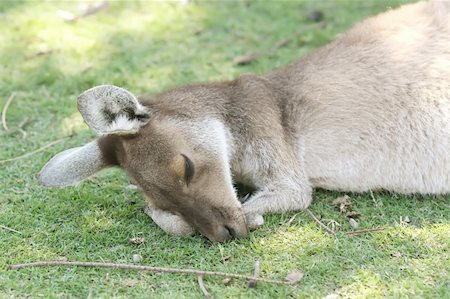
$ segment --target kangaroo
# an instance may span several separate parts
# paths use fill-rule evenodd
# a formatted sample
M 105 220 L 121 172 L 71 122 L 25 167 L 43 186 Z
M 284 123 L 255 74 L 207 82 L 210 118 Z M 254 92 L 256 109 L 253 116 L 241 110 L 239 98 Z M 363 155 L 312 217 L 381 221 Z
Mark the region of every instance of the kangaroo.
M 51 159 L 43 168 L 38 177 L 40 183 L 47 186 L 65 186 L 75 184 L 105 168 L 114 166 L 121 167 L 139 187 L 148 205 L 147 212 L 164 231 L 177 235 L 187 235 L 197 231 L 213 241 L 223 241 L 246 236 L 250 230 L 263 224 L 263 214 L 305 209 L 311 204 L 313 188 L 358 192 L 379 189 L 405 194 L 448 194 L 450 188 L 450 3 L 434 1 L 406 5 L 363 21 L 330 43 L 288 66 L 263 75 L 245 75 L 228 82 L 200 84 L 176 88 L 157 95 L 137 97 L 125 89 L 110 85 L 96 86 L 78 96 L 78 108 L 88 126 L 99 135 L 97 139 L 83 146 L 64 151 Z M 233 182 L 240 182 L 256 189 L 247 201 L 240 203 Z

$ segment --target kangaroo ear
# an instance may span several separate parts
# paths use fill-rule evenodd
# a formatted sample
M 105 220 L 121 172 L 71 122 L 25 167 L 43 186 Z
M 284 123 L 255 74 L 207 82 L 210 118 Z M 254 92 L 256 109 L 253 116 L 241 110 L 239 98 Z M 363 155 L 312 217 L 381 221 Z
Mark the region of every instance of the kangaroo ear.
M 81 94 L 78 98 L 78 108 L 88 126 L 99 135 L 116 134 L 136 134 L 140 127 L 147 123 L 150 118 L 149 111 L 139 103 L 136 97 L 128 91 L 119 87 L 111 85 L 101 85 L 90 89 Z
M 39 183 L 45 186 L 52 187 L 60 187 L 73 185 L 92 175 L 108 166 L 103 156 L 97 141 L 93 141 L 83 146 L 66 150 L 53 157 L 42 169 L 38 176 Z

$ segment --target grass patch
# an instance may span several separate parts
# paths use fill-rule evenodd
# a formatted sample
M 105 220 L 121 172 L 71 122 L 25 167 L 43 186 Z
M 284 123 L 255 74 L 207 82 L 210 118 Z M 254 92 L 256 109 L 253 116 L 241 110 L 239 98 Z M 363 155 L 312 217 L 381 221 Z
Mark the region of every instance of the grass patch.
M 158 274 L 102 269 L 37 268 L 18 271 L 6 271 L 7 264 L 30 261 L 59 259 L 131 263 L 133 254 L 140 254 L 145 264 L 252 274 L 255 259 L 261 260 L 262 275 L 281 279 L 295 267 L 306 273 L 302 282 L 295 287 L 260 284 L 257 289 L 247 289 L 244 282 L 235 280 L 228 287 L 218 278 L 205 278 L 205 283 L 212 296 L 230 298 L 321 297 L 334 293 L 346 297 L 417 297 L 442 298 L 450 296 L 450 197 L 401 196 L 382 193 L 351 194 L 354 209 L 361 213 L 360 228 L 385 227 L 382 232 L 349 237 L 340 231 L 336 237 L 326 234 L 305 214 L 299 213 L 289 225 L 285 225 L 296 213 L 267 216 L 265 225 L 245 239 L 222 244 L 213 244 L 201 237 L 179 238 L 166 235 L 142 212 L 143 200 L 139 194 L 123 189 L 128 180 L 120 170 L 108 170 L 76 187 L 61 189 L 46 189 L 37 185 L 35 175 L 50 157 L 66 148 L 82 145 L 93 138 L 76 110 L 76 95 L 95 85 L 110 83 L 125 87 L 136 93 L 155 93 L 174 86 L 202 81 L 227 80 L 246 72 L 261 73 L 288 63 L 331 40 L 355 22 L 405 1 L 357 1 L 341 0 L 324 2 L 302 1 L 272 2 L 194 2 L 184 6 L 174 2 L 112 2 L 107 10 L 72 23 L 65 22 L 55 15 L 58 9 L 75 11 L 78 4 L 72 2 L 40 1 L 0 1 L 0 94 L 2 109 L 11 93 L 17 92 L 7 114 L 8 127 L 14 128 L 27 116 L 31 118 L 26 137 L 0 131 L 1 145 L 0 160 L 18 156 L 64 136 L 71 131 L 77 134 L 62 143 L 26 159 L 0 165 L 0 224 L 22 231 L 20 235 L 0 228 L 0 297 L 114 297 L 197 298 L 201 296 L 195 277 L 170 274 Z M 271 56 L 264 57 L 247 66 L 233 66 L 233 58 L 254 51 L 268 52 L 279 40 L 290 37 L 312 22 L 305 17 L 313 9 L 323 9 L 327 26 L 306 32 Z M 340 193 L 317 190 L 311 209 L 315 214 L 340 223 L 342 232 L 350 229 L 347 219 L 330 204 Z M 142 245 L 129 244 L 128 239 L 135 236 L 145 237 L 148 241 Z M 409 216 L 410 224 L 399 221 L 404 216 Z

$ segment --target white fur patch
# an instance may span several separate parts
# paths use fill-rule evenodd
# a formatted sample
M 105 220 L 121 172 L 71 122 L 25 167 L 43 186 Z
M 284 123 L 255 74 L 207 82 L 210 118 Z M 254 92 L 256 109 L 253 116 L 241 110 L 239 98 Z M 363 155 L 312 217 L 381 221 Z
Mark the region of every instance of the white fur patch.
M 127 117 L 123 115 L 119 115 L 109 126 L 107 126 L 104 132 L 101 133 L 106 134 L 132 134 L 137 133 L 137 132 L 142 124 L 138 119 L 129 120 Z

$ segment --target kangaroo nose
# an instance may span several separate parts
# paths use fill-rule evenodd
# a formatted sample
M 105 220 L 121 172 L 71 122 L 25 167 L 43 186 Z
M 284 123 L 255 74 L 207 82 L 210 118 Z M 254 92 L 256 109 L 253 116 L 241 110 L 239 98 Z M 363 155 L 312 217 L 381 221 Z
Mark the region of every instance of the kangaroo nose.
M 236 231 L 231 227 L 227 225 L 224 226 L 224 227 L 227 231 L 228 229 L 228 232 L 231 237 L 232 238 L 236 238 Z
M 217 232 L 214 238 L 216 242 L 223 242 L 228 241 L 233 239 L 245 237 L 248 233 L 246 226 L 245 229 L 236 228 L 230 225 L 223 225 Z
M 218 231 L 215 238 L 217 242 L 223 242 L 231 240 L 233 238 L 234 238 L 235 231 L 228 226 L 227 225 L 223 225 Z

